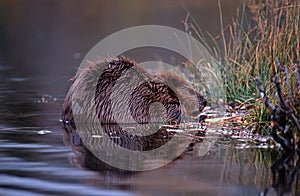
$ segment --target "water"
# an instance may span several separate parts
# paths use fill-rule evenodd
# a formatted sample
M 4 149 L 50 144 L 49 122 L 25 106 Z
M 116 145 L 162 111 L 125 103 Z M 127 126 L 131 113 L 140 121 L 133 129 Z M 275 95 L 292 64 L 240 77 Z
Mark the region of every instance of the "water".
M 298 182 L 293 180 L 291 185 L 282 183 L 278 180 L 272 181 L 271 165 L 281 157 L 275 149 L 264 148 L 248 145 L 238 145 L 233 140 L 221 138 L 215 141 L 206 154 L 202 153 L 204 142 L 198 142 L 193 151 L 189 151 L 173 162 L 161 168 L 145 172 L 127 172 L 110 168 L 99 162 L 89 153 L 82 148 L 78 148 L 70 143 L 60 121 L 61 104 L 70 84 L 69 79 L 75 74 L 76 69 L 84 55 L 91 47 L 106 36 L 118 30 L 135 25 L 150 24 L 156 24 L 167 25 L 183 29 L 181 21 L 185 16 L 185 12 L 180 2 L 171 1 L 147 3 L 141 3 L 137 1 L 123 2 L 82 1 L 78 0 L 71 3 L 64 1 L 10 1 L 2 0 L 0 8 L 0 188 L 0 195 L 156 195 L 257 195 L 268 188 L 270 194 L 275 192 L 275 188 L 270 188 L 273 183 L 278 190 L 299 194 L 297 188 Z M 219 29 L 217 3 L 209 1 L 193 1 L 186 4 L 203 29 L 213 33 Z M 224 3 L 223 15 L 225 24 L 234 15 L 236 2 Z M 288 168 L 298 168 L 296 161 Z M 293 159 L 287 155 L 288 163 Z

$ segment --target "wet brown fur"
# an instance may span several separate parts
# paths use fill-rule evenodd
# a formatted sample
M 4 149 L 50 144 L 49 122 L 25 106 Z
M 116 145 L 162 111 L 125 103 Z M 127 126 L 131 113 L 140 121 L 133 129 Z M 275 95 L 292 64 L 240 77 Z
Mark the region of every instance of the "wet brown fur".
M 198 113 L 203 109 L 206 104 L 206 100 L 196 91 L 188 85 L 185 81 L 174 74 L 164 73 L 158 76 L 153 76 L 131 59 L 123 57 L 107 60 L 102 60 L 98 62 L 88 62 L 73 79 L 73 83 L 69 90 L 63 103 L 62 118 L 66 135 L 72 135 L 71 142 L 78 141 L 73 146 L 82 145 L 80 140 L 79 142 L 74 119 L 74 112 L 83 119 L 85 119 L 90 122 L 96 122 L 100 123 L 105 132 L 111 136 L 117 136 L 119 139 L 113 142 L 125 148 L 133 150 L 149 150 L 157 148 L 168 142 L 169 134 L 165 129 L 163 129 L 145 136 L 136 134 L 140 131 L 138 126 L 136 132 L 128 131 L 126 123 L 130 122 L 140 125 L 148 124 L 151 120 L 162 122 L 169 124 L 175 124 L 182 121 L 182 113 L 189 111 L 192 113 Z M 192 104 L 191 100 L 196 96 L 197 98 L 197 104 Z M 160 103 L 158 107 L 151 107 L 156 103 Z M 153 117 L 152 113 L 157 114 Z M 183 103 L 179 100 L 185 100 Z M 128 107 L 124 107 L 126 103 Z M 125 127 L 122 123 L 126 124 Z
M 102 123 L 117 123 L 121 121 L 127 122 L 128 115 L 132 116 L 135 122 L 142 123 L 148 123 L 150 119 L 149 111 L 151 104 L 156 102 L 161 103 L 166 111 L 166 117 L 165 122 L 169 124 L 179 123 L 183 112 L 191 111 L 200 112 L 206 104 L 206 100 L 197 92 L 186 83 L 183 79 L 172 73 L 163 73 L 158 76 L 154 76 L 145 71 L 141 66 L 138 66 L 136 62 L 129 58 L 123 57 L 110 60 L 105 60 L 94 63 L 90 61 L 73 80 L 74 81 L 64 101 L 62 115 L 64 122 L 70 122 L 74 121 L 72 106 L 72 99 L 76 102 L 80 103 L 79 99 L 95 101 L 98 119 Z M 80 108 L 85 115 L 89 115 L 90 107 L 82 104 Z M 124 93 L 131 93 L 129 103 L 122 99 Z M 193 99 L 196 95 L 198 99 L 198 105 L 190 104 L 189 99 Z M 128 104 L 129 111 L 123 111 L 122 104 Z M 138 85 L 134 81 L 146 79 L 142 84 Z M 181 108 L 179 100 L 185 100 Z M 73 98 L 75 89 L 78 95 Z M 119 114 L 112 114 L 117 110 Z M 79 90 L 75 88 L 80 88 Z M 118 99 L 118 101 L 113 100 Z

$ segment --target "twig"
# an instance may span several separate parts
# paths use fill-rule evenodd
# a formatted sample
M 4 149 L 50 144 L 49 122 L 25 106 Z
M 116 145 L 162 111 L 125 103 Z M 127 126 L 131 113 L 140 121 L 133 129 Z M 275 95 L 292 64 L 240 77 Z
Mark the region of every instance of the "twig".
M 298 89 L 298 93 L 300 93 L 300 62 L 298 62 L 297 67 L 297 75 Z
M 276 87 L 279 98 L 280 101 L 282 106 L 283 106 L 283 108 L 286 112 L 286 113 L 290 118 L 295 127 L 297 128 L 298 132 L 300 132 L 300 126 L 299 122 L 294 113 L 292 108 L 290 106 L 288 102 L 284 100 L 283 93 L 282 93 L 280 84 L 277 77 L 275 75 L 274 80 L 274 82 Z
M 257 77 L 255 80 L 258 89 L 260 93 L 261 98 L 263 99 L 264 103 L 268 109 L 272 111 L 271 126 L 270 133 L 274 140 L 278 143 L 287 151 L 292 151 L 293 149 L 292 141 L 290 140 L 291 136 L 289 132 L 288 131 L 289 127 L 288 127 L 286 119 L 287 115 L 292 119 L 295 117 L 293 111 L 289 105 L 288 102 L 286 102 L 282 93 L 280 84 L 277 78 L 278 77 L 274 77 L 274 82 L 276 87 L 279 100 L 280 103 L 275 106 L 272 104 L 270 100 L 266 94 L 261 82 Z M 279 135 L 277 132 L 278 129 L 280 131 L 282 135 Z M 296 119 L 296 123 L 298 123 L 299 125 L 299 123 Z
M 275 85 L 277 92 L 278 97 L 280 102 L 280 106 L 285 110 L 286 110 L 289 108 L 285 106 L 287 105 L 287 104 L 285 100 L 282 92 L 280 83 L 277 77 L 275 76 L 273 79 L 273 81 Z
M 286 82 L 288 90 L 287 93 L 288 91 L 288 97 L 290 102 L 292 102 L 293 98 L 291 97 L 294 97 L 293 91 L 291 90 L 292 86 L 291 88 L 291 83 L 289 78 L 288 69 L 287 65 L 285 63 L 285 70 L 286 78 Z
M 275 110 L 275 106 L 270 102 L 270 100 L 266 94 L 262 85 L 262 82 L 257 78 L 255 79 L 256 85 L 260 93 L 261 98 L 263 99 L 264 103 L 268 108 L 270 110 L 273 112 Z
M 276 58 L 276 62 L 277 66 L 280 71 L 284 71 L 285 73 L 286 81 L 285 81 L 287 85 L 287 92 L 289 92 L 288 96 L 289 98 L 290 103 L 293 99 L 292 100 L 293 95 L 293 91 L 291 89 L 291 82 L 290 84 L 288 69 L 287 64 L 284 64 L 284 68 L 281 64 L 278 59 L 279 58 Z
M 288 128 L 286 124 L 286 115 L 285 111 L 281 108 L 277 106 L 276 106 L 271 118 L 271 126 L 270 133 L 274 140 L 278 143 L 287 151 L 291 151 L 293 148 L 290 142 L 290 140 L 285 137 L 282 136 L 277 134 L 277 130 L 280 130 L 283 135 L 285 136 L 284 131 L 285 133 L 287 128 Z

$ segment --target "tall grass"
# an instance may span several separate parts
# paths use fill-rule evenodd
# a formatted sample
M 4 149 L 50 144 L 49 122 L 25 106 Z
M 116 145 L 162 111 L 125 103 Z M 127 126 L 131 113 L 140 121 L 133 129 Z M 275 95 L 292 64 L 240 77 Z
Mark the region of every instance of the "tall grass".
M 257 97 L 257 91 L 254 80 L 258 76 L 263 82 L 268 94 L 273 96 L 269 97 L 274 100 L 276 99 L 274 85 L 271 85 L 272 79 L 275 75 L 279 75 L 281 79 L 286 79 L 289 74 L 289 80 L 283 88 L 286 94 L 297 93 L 292 90 L 296 87 L 296 62 L 300 60 L 300 4 L 298 0 L 247 0 L 239 10 L 237 19 L 230 25 L 223 29 L 221 33 L 224 45 L 223 52 L 222 65 L 224 77 L 226 78 L 227 95 L 227 99 L 236 102 L 251 103 L 256 105 L 256 109 L 254 114 L 257 121 L 261 123 L 265 122 L 268 118 L 268 113 L 261 102 Z M 225 34 L 229 34 L 229 38 L 226 39 Z M 287 69 L 287 72 L 282 70 Z
M 221 31 L 219 38 L 212 38 L 212 41 L 216 44 L 212 47 L 208 46 L 207 42 L 204 38 L 203 34 L 196 21 L 198 21 L 187 12 L 192 22 L 188 24 L 185 20 L 186 29 L 189 33 L 191 29 L 207 48 L 210 53 L 214 54 L 219 61 L 221 73 L 224 81 L 227 102 L 232 102 L 255 106 L 255 110 L 251 113 L 255 130 L 264 130 L 263 127 L 270 119 L 270 114 L 259 97 L 254 78 L 258 77 L 262 81 L 267 93 L 272 101 L 276 101 L 276 91 L 275 87 L 272 83 L 272 78 L 276 75 L 281 79 L 286 81 L 282 87 L 286 95 L 297 95 L 300 99 L 300 92 L 297 92 L 297 85 L 296 62 L 300 60 L 300 4 L 299 0 L 247 0 L 243 1 L 237 10 L 237 16 L 230 25 L 223 27 L 221 1 L 219 0 Z

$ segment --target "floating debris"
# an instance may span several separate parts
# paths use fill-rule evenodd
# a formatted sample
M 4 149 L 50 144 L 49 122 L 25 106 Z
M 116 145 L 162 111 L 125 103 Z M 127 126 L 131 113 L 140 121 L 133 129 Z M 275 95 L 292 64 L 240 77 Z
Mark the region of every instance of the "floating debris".
M 177 129 L 166 129 L 167 132 L 179 133 L 183 133 L 184 131 L 185 130 Z
M 102 138 L 104 136 L 100 135 L 92 135 L 93 138 Z
M 53 131 L 47 130 L 41 130 L 37 132 L 38 134 L 43 135 L 51 133 Z
M 56 102 L 57 100 L 57 98 L 47 94 L 46 94 L 44 95 L 43 95 L 35 100 L 35 103 L 43 103 Z

